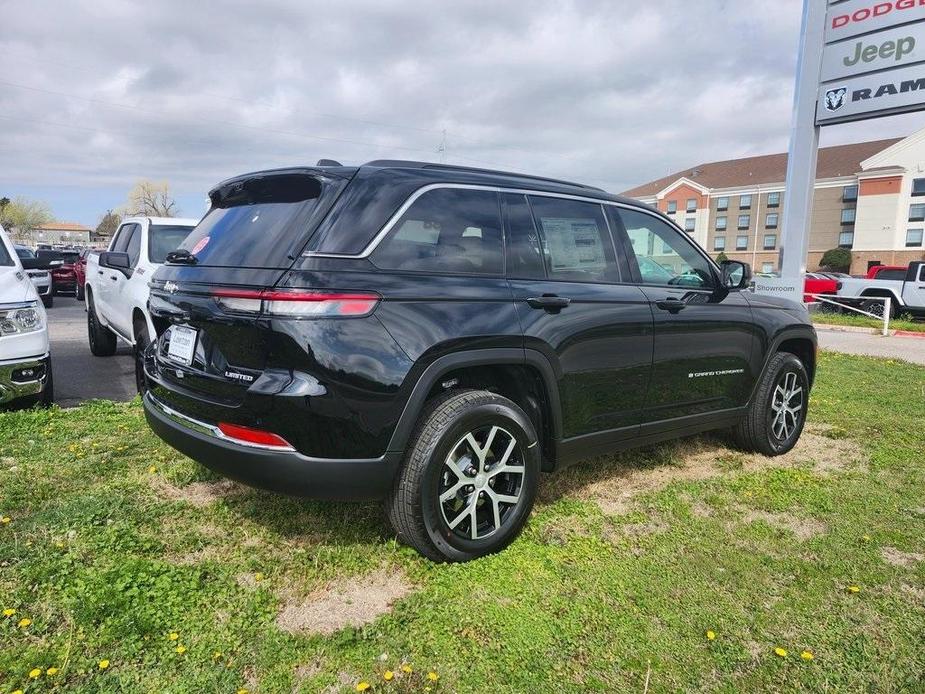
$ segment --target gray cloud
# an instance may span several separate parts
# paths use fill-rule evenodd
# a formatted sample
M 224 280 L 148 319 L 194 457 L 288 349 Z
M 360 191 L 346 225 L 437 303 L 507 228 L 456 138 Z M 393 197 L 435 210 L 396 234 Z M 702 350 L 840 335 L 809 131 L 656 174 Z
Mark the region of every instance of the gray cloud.
M 0 27 L 0 146 L 4 155 L 0 182 L 6 186 L 129 187 L 134 177 L 168 178 L 179 192 L 198 195 L 221 178 L 243 171 L 334 158 L 349 164 L 382 157 L 433 159 L 446 129 L 447 162 L 513 169 L 579 180 L 617 191 L 699 162 L 786 149 L 801 5 L 798 0 L 683 1 L 479 1 L 448 3 L 345 0 L 335 3 L 289 1 L 204 3 L 172 1 L 146 3 L 111 0 L 67 3 L 36 1 L 5 6 Z M 922 123 L 921 116 L 827 130 L 826 142 L 877 138 L 910 131 Z

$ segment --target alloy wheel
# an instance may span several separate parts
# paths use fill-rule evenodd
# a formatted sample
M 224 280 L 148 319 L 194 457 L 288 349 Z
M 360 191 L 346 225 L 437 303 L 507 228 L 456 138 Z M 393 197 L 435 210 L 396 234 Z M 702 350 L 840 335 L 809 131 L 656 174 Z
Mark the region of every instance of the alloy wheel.
M 804 403 L 804 390 L 799 381 L 798 374 L 792 371 L 785 372 L 772 393 L 771 406 L 772 415 L 771 428 L 774 436 L 780 441 L 787 441 L 798 428 L 803 415 Z
M 439 504 L 443 520 L 452 533 L 466 540 L 481 540 L 495 534 L 511 517 L 521 498 L 526 470 L 518 441 L 508 430 L 496 425 L 486 425 L 469 432 L 454 445 L 445 459 L 439 485 Z

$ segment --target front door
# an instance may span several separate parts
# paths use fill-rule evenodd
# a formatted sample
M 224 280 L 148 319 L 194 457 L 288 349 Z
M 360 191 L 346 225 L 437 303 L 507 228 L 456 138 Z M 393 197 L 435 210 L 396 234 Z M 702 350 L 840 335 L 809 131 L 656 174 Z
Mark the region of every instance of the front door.
M 502 196 L 506 213 L 507 273 L 525 340 L 525 348 L 544 352 L 557 373 L 562 415 L 562 445 L 559 456 L 564 462 L 605 449 L 614 442 L 638 433 L 650 371 L 653 341 L 651 311 L 647 298 L 639 287 L 623 283 L 629 270 L 624 259 L 618 258 L 601 204 L 535 195 L 511 194 Z
M 612 209 L 612 217 L 631 260 L 631 271 L 648 299 L 654 315 L 655 334 L 652 376 L 647 397 L 643 422 L 651 425 L 684 426 L 677 419 L 734 409 L 746 404 L 756 377 L 750 365 L 750 354 L 756 339 L 750 306 L 740 292 L 720 289 L 716 272 L 705 256 L 683 232 L 654 215 L 630 209 Z

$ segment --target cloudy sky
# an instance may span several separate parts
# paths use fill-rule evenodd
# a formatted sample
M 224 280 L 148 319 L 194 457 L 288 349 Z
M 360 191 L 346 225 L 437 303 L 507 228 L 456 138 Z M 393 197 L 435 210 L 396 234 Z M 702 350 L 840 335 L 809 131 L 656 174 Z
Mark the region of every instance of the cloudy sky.
M 60 2 L 0 0 L 0 195 L 38 197 L 48 202 L 59 219 L 95 225 L 104 210 L 121 205 L 134 179 L 168 179 L 185 214 L 200 216 L 208 187 L 227 176 L 255 169 L 309 163 L 323 157 L 351 164 L 378 158 L 426 159 L 569 178 L 618 191 L 700 162 L 786 150 L 801 8 L 800 0 L 657 0 L 546 1 L 532 0 L 429 2 L 268 0 L 201 3 L 189 0 Z M 919 114 L 826 129 L 823 145 L 906 134 L 925 125 L 925 115 Z

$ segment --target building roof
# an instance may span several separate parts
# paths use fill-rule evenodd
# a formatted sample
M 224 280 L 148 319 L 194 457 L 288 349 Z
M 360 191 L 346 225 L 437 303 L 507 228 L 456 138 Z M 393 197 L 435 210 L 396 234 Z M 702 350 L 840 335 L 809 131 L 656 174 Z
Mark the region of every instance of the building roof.
M 46 231 L 77 232 L 88 232 L 93 230 L 90 228 L 75 222 L 51 222 L 37 227 L 37 230 Z
M 780 153 L 702 164 L 670 175 L 624 192 L 624 196 L 635 197 L 653 196 L 681 178 L 687 178 L 706 188 L 718 189 L 763 184 L 781 183 L 785 181 L 788 154 Z M 883 140 L 819 148 L 816 178 L 831 178 L 856 174 L 861 170 L 860 163 L 868 158 L 897 143 L 904 138 L 892 138 Z

